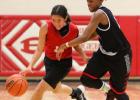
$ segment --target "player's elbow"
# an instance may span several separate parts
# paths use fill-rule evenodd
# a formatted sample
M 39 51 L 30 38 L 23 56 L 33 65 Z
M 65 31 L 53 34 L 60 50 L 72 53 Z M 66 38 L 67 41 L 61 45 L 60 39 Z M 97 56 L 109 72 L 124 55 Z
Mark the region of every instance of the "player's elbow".
M 38 47 L 37 50 L 40 54 L 41 53 L 44 51 L 44 48 L 42 47 Z

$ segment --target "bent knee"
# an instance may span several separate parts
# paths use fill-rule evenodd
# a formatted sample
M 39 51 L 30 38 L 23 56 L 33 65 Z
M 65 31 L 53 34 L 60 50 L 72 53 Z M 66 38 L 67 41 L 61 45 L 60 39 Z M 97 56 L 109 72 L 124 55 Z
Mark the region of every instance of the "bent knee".
M 88 77 L 84 75 L 83 74 L 80 78 L 80 80 L 84 86 L 85 84 L 86 86 L 87 82 L 88 78 L 87 80 Z
M 102 85 L 102 81 L 99 79 L 97 78 L 93 79 L 95 78 L 91 78 L 85 75 L 82 75 L 80 79 L 81 83 L 85 86 L 92 88 L 94 88 L 99 89 Z
M 82 75 L 80 79 L 80 81 L 81 81 L 83 85 L 88 86 L 88 87 L 92 85 L 90 84 L 93 83 L 97 80 L 96 79 L 92 79 L 87 76 L 83 75 Z M 92 81 L 92 82 L 91 83 L 91 81 Z
M 121 83 L 119 84 L 113 83 L 111 84 L 110 84 L 113 91 L 117 93 L 115 94 L 121 94 L 125 92 L 126 88 L 126 84 Z

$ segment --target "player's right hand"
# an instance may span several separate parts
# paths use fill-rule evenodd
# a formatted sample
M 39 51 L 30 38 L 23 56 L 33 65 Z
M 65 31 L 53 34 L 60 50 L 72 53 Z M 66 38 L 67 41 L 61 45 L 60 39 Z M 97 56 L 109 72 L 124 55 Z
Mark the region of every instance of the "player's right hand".
M 18 73 L 20 74 L 24 76 L 25 76 L 30 73 L 34 73 L 33 72 L 31 67 L 27 67 L 26 69 Z
M 61 57 L 65 49 L 67 48 L 65 44 L 60 45 L 58 48 L 57 46 L 56 53 L 56 57 L 60 62 L 61 58 Z

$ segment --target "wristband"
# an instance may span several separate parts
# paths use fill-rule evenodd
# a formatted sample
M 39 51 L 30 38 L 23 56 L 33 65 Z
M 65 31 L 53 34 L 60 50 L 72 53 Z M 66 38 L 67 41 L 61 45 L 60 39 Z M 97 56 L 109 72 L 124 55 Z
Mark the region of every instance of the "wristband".
M 70 47 L 67 41 L 66 44 L 65 44 L 68 49 Z

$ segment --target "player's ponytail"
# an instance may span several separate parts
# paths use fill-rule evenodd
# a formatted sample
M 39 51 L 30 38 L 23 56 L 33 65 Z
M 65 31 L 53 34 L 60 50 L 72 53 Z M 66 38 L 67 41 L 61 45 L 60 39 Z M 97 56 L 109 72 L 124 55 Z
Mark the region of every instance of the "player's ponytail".
M 51 14 L 51 16 L 54 15 L 58 15 L 64 18 L 64 19 L 67 18 L 66 22 L 68 23 L 72 20 L 71 19 L 69 15 L 65 6 L 63 5 L 57 5 L 53 7 Z
M 71 18 L 69 14 L 67 14 L 67 20 L 66 21 L 67 23 L 71 22 Z

